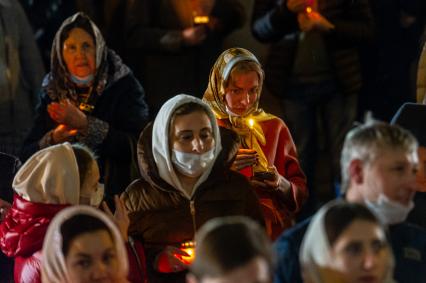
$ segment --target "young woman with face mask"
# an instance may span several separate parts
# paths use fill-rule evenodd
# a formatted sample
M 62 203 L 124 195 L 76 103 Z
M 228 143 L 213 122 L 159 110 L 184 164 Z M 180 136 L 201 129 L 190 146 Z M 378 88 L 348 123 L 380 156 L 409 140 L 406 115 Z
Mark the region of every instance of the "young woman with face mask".
M 188 255 L 181 251 L 182 246 L 194 240 L 195 231 L 205 222 L 213 217 L 232 215 L 246 215 L 259 222 L 263 222 L 263 217 L 257 199 L 248 182 L 242 175 L 229 169 L 238 147 L 238 140 L 235 134 L 226 130 L 221 136 L 214 116 L 209 107 L 199 99 L 188 95 L 178 95 L 166 102 L 160 110 L 153 124 L 146 127 L 140 137 L 138 145 L 138 159 L 142 177 L 130 185 L 123 195 L 126 207 L 129 211 L 130 223 L 129 234 L 143 241 L 147 257 L 147 270 L 149 282 L 185 282 L 185 271 L 189 262 L 184 258 Z
M 16 282 L 40 282 L 40 252 L 44 236 L 49 223 L 56 213 L 69 205 L 86 204 L 99 205 L 102 198 L 97 197 L 103 193 L 98 185 L 99 177 L 99 169 L 92 153 L 86 148 L 77 144 L 64 143 L 46 148 L 37 152 L 23 164 L 15 176 L 12 185 L 15 193 L 12 206 L 7 213 L 4 220 L 0 225 L 0 246 L 4 254 L 15 259 L 14 278 Z
M 14 280 L 19 283 L 35 283 L 40 282 L 40 271 L 41 249 L 46 230 L 53 217 L 61 210 L 71 205 L 83 204 L 98 208 L 103 200 L 104 192 L 103 187 L 99 182 L 99 171 L 96 160 L 92 152 L 85 145 L 64 143 L 52 146 L 37 152 L 25 163 L 21 167 L 13 180 L 14 196 L 12 206 L 7 212 L 4 220 L 0 225 L 0 247 L 4 254 L 15 259 Z M 135 282 L 141 282 L 145 274 L 143 249 L 140 243 L 131 240 L 127 246 L 130 255 L 132 276 L 128 277 Z M 118 227 L 122 237 L 127 243 L 129 239 L 127 234 L 129 222 L 123 202 L 116 195 L 115 202 L 116 209 L 113 215 L 104 201 L 103 208 Z
M 303 240 L 300 252 L 300 260 L 302 268 L 302 278 L 305 283 L 361 283 L 365 282 L 374 283 L 393 283 L 393 273 L 394 261 L 391 248 L 386 237 L 386 231 L 374 214 L 361 204 L 338 201 L 332 201 L 317 212 L 309 226 Z

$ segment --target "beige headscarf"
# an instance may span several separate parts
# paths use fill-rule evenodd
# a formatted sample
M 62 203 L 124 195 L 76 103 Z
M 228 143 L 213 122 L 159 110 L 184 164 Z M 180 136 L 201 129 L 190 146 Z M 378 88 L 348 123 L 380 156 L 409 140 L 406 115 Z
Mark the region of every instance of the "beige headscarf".
M 238 133 L 243 140 L 244 147 L 250 147 L 257 151 L 259 158 L 259 164 L 256 166 L 255 171 L 266 171 L 269 165 L 260 145 L 265 146 L 266 142 L 265 136 L 259 122 L 275 119 L 277 117 L 267 113 L 258 107 L 261 92 L 264 78 L 264 73 L 259 73 L 259 87 L 257 95 L 257 100 L 244 116 L 235 116 L 228 113 L 225 100 L 225 84 L 229 78 L 232 70 L 239 62 L 253 62 L 261 66 L 256 57 L 248 50 L 241 48 L 232 48 L 225 51 L 219 56 L 211 70 L 209 80 L 208 86 L 205 92 L 203 99 L 212 109 L 217 119 L 229 119 L 233 130 Z M 248 126 L 251 118 L 254 123 L 252 127 Z
M 306 277 L 307 282 L 312 283 L 324 283 L 328 282 L 341 283 L 342 279 L 335 275 L 330 266 L 332 261 L 331 248 L 326 231 L 325 224 L 325 216 L 329 210 L 331 208 L 339 204 L 344 204 L 344 200 L 337 200 L 329 202 L 325 205 L 315 214 L 304 236 L 300 250 L 300 262 L 303 272 Z M 394 283 L 393 277 L 394 261 L 393 256 L 391 252 L 389 262 L 388 271 L 384 283 Z
M 60 231 L 61 229 L 62 223 L 74 216 L 81 214 L 92 216 L 104 222 L 112 234 L 116 249 L 119 266 L 117 273 L 118 277 L 124 279 L 119 282 L 127 282 L 128 266 L 128 259 L 125 247 L 124 242 L 118 229 L 109 217 L 101 211 L 89 206 L 78 205 L 67 208 L 63 210 L 55 216 L 48 228 L 44 241 L 42 252 L 42 283 L 72 283 L 69 279 L 69 274 L 66 265 L 66 261 L 62 251 L 62 236 Z
M 80 192 L 80 181 L 77 162 L 72 147 L 70 143 L 64 143 L 45 148 L 37 152 L 33 155 L 24 163 L 15 176 L 12 186 L 17 194 L 27 201 L 50 204 L 69 204 L 74 205 L 79 204 Z

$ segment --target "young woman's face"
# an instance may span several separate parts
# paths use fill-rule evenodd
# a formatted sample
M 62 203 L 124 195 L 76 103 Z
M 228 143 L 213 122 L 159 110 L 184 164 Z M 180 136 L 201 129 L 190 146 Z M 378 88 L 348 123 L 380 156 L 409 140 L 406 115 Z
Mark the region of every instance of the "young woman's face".
M 95 74 L 96 70 L 96 48 L 94 40 L 90 34 L 83 29 L 79 28 L 73 28 L 70 32 L 68 38 L 64 41 L 62 49 L 62 53 L 63 59 L 68 70 L 72 75 L 80 77 L 86 77 Z
M 103 229 L 98 231 L 92 232 L 79 235 L 71 242 L 69 250 L 65 260 L 67 269 L 70 277 L 70 282 L 77 283 L 102 282 L 108 282 L 112 283 L 119 282 L 124 278 L 119 278 L 119 267 L 117 255 L 114 243 L 109 233 Z
M 233 113 L 240 116 L 244 115 L 249 109 L 253 106 L 257 99 L 257 95 L 259 87 L 259 75 L 255 71 L 251 71 L 246 73 L 237 73 L 232 75 L 230 79 L 229 85 L 225 89 L 225 102 L 229 110 Z
M 332 247 L 331 257 L 332 261 L 330 267 L 340 275 L 342 282 L 349 283 L 379 283 L 383 282 L 390 268 L 391 256 L 391 252 L 386 240 L 385 234 L 380 226 L 375 223 L 362 220 L 354 220 L 343 232 L 337 239 Z
M 186 115 L 179 115 L 175 117 L 173 125 L 171 125 L 171 148 L 178 151 L 189 153 L 201 154 L 210 150 L 214 147 L 215 143 L 213 132 L 210 120 L 206 113 L 201 111 L 197 111 Z
M 252 260 L 246 264 L 233 270 L 227 274 L 220 277 L 208 277 L 202 278 L 199 282 L 194 278 L 189 275 L 187 282 L 190 283 L 238 283 L 242 282 L 247 283 L 268 283 L 272 282 L 269 269 L 266 260 L 260 257 L 257 257 Z

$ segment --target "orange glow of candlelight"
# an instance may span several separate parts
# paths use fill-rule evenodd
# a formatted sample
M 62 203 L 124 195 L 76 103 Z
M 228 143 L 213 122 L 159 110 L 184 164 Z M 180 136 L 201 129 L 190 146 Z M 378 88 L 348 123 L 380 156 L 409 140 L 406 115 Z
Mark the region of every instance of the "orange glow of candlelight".
M 249 119 L 248 122 L 250 129 L 253 129 L 254 124 L 254 120 L 253 119 Z
M 307 8 L 306 6 L 306 12 L 309 13 L 307 14 L 312 13 L 313 9 L 312 11 L 312 7 L 308 6 Z
M 194 19 L 194 24 L 205 24 L 209 23 L 209 17 L 207 16 L 195 16 Z
M 195 258 L 195 244 L 193 241 L 189 241 L 181 244 L 180 250 L 188 254 L 188 256 L 178 255 L 176 255 L 182 262 L 188 265 L 192 263 Z

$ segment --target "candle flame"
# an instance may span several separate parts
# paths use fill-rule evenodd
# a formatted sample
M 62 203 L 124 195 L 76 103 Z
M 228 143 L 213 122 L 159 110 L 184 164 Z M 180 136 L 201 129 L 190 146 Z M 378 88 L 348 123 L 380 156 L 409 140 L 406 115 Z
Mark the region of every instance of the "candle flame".
M 209 17 L 207 16 L 195 16 L 194 19 L 194 24 L 205 24 L 209 23 Z
M 253 119 L 249 119 L 248 122 L 250 128 L 252 129 L 254 125 L 254 120 Z
M 312 7 L 308 6 L 307 8 L 306 6 L 306 11 L 307 13 L 311 13 L 312 11 Z
M 192 241 L 188 241 L 190 242 L 185 242 L 181 244 L 180 250 L 188 254 L 188 256 L 178 255 L 176 255 L 183 263 L 188 264 L 188 265 L 192 263 L 195 258 L 195 243 Z

